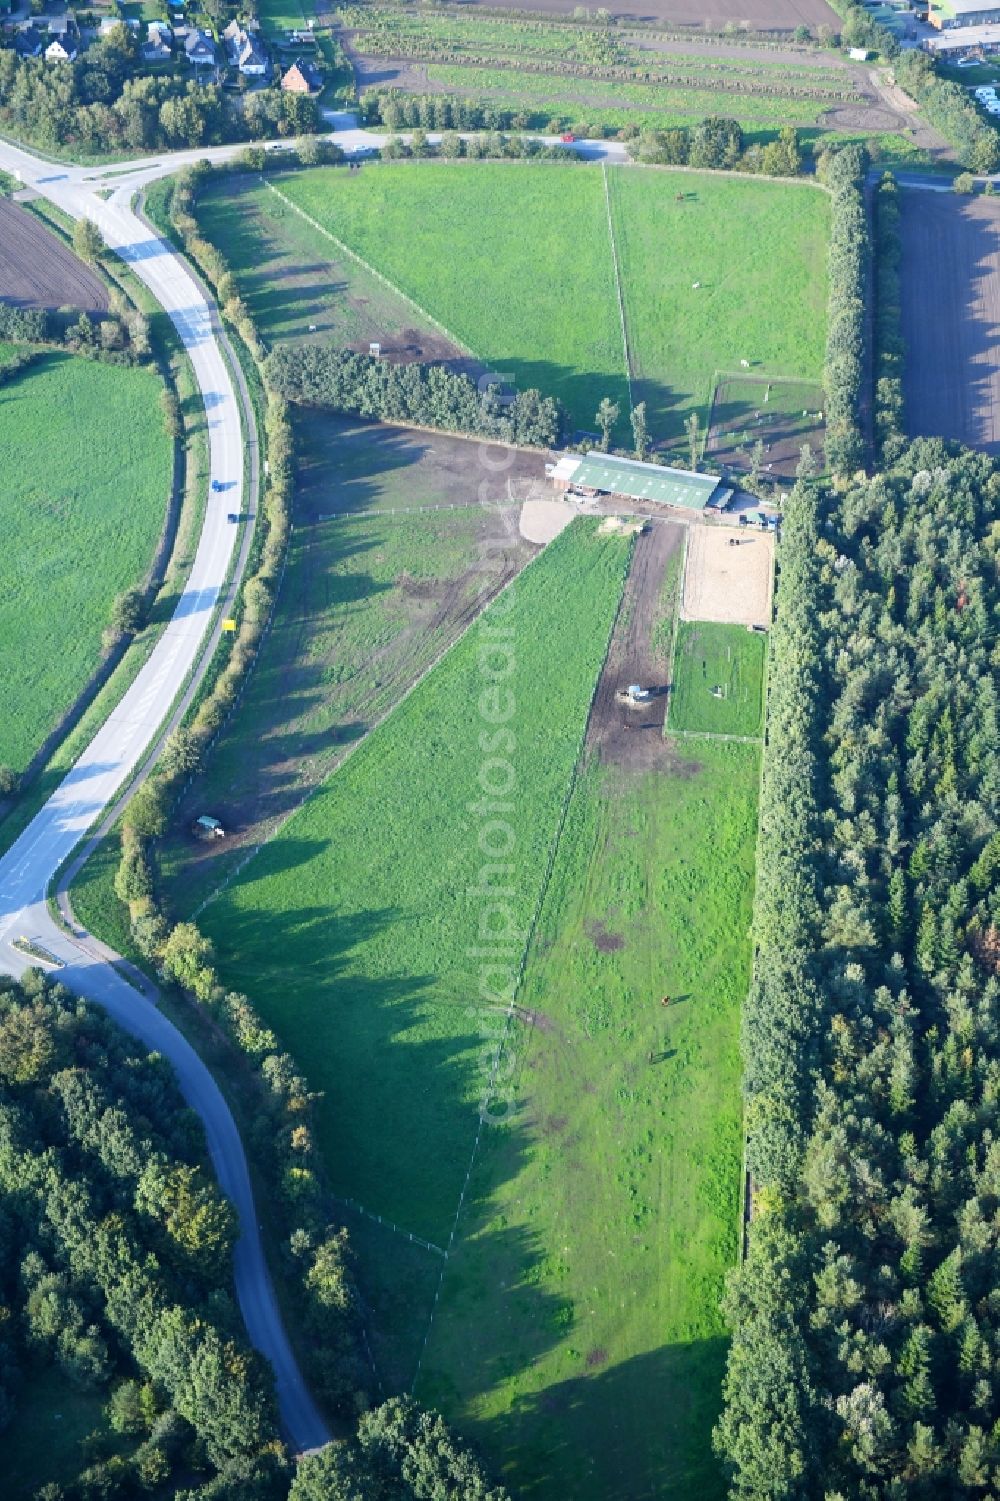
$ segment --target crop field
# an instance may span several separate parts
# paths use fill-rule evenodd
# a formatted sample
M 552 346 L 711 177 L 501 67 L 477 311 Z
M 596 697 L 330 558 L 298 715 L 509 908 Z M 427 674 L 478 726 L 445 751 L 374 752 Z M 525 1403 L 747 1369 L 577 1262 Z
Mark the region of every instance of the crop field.
M 0 262 L 0 300 L 24 307 L 53 308 L 69 306 L 92 312 L 107 310 L 108 290 L 102 278 L 26 209 L 8 199 L 0 198 L 0 242 L 5 250 Z
M 518 464 L 488 475 L 478 467 L 476 444 L 440 437 L 428 438 L 311 414 L 299 423 L 300 476 L 289 555 L 272 628 L 263 646 L 231 732 L 223 732 L 204 773 L 180 807 L 174 836 L 166 843 L 162 864 L 175 907 L 188 911 L 219 884 L 249 846 L 260 842 L 377 722 L 537 550 L 518 536 L 517 509 L 506 493 L 530 482 L 518 479 Z M 186 831 L 207 806 L 227 829 L 226 841 L 198 842 Z M 496 497 L 496 504 L 475 504 L 481 474 Z M 365 514 L 396 507 L 441 507 L 435 513 Z
M 803 52 L 778 53 L 706 43 L 700 47 L 668 33 L 630 32 L 551 19 L 484 17 L 468 11 L 415 12 L 392 6 L 359 6 L 340 11 L 346 42 L 353 60 L 359 93 L 393 87 L 412 93 L 443 93 L 484 102 L 491 101 L 527 113 L 527 125 L 619 127 L 632 124 L 666 127 L 718 114 L 736 117 L 749 127 L 815 124 L 828 109 L 866 102 L 871 91 L 862 75 L 830 58 Z
M 590 428 L 600 399 L 607 394 L 628 410 L 624 360 L 602 183 L 598 174 L 543 164 L 428 162 L 380 166 L 352 175 L 327 167 L 281 179 L 281 191 L 418 303 L 491 368 L 512 375 L 515 384 L 561 397 L 579 425 Z
M 106 365 L 54 353 L 38 361 L 0 390 L 0 534 L 24 538 L 25 546 L 0 550 L 0 639 L 4 644 L 4 713 L 0 720 L 0 763 L 21 772 L 92 675 L 101 655 L 101 636 L 117 593 L 142 581 L 162 529 L 172 480 L 172 455 L 159 410 L 159 382 L 152 372 Z
M 706 622 L 682 621 L 678 626 L 668 723 L 670 729 L 754 737 L 760 736 L 763 728 L 763 688 L 767 638 L 740 626 Z
M 907 353 L 903 374 L 907 426 L 910 434 L 940 436 L 994 453 L 1000 452 L 1000 363 L 995 335 L 1000 309 L 1000 205 L 996 198 L 978 195 L 951 202 L 943 195 L 906 190 L 901 193 L 902 284 L 902 314 Z M 934 317 L 929 317 L 918 290 L 932 283 L 938 290 Z
M 634 124 L 657 130 L 691 124 L 713 114 L 725 114 L 751 129 L 775 130 L 782 125 L 815 125 L 828 105 L 814 98 L 802 100 L 768 96 L 761 97 L 691 85 L 647 84 L 529 73 L 512 73 L 500 67 L 484 68 L 428 64 L 422 69 L 430 86 L 467 99 L 488 99 L 528 113 L 528 128 L 541 128 L 551 123 L 589 135 L 586 125 L 615 130 Z
M 325 783 L 204 912 L 199 921 L 217 944 L 227 980 L 248 992 L 324 1093 L 314 1113 L 317 1136 L 335 1190 L 441 1246 L 449 1237 L 476 1132 L 477 1106 L 489 1086 L 488 1042 L 510 999 L 509 989 L 482 1018 L 468 1015 L 475 949 L 499 919 L 489 900 L 490 847 L 509 833 L 513 891 L 507 952 L 516 971 L 539 898 L 621 588 L 629 550 L 627 540 L 578 521 L 549 547 L 476 622 L 433 672 Z M 509 763 L 519 794 L 503 826 L 475 809 Z M 494 674 L 508 665 L 501 697 Z
M 668 26 L 704 29 L 721 29 L 729 24 L 766 32 L 792 32 L 800 24 L 815 29 L 824 24 L 837 30 L 839 22 L 837 14 L 825 0 L 644 0 L 641 5 L 630 0 L 607 7 L 613 16 L 659 21 Z M 522 0 L 522 8 L 547 15 L 566 15 L 576 12 L 575 0 Z
M 592 431 L 597 403 L 606 394 L 621 405 L 620 439 L 627 442 L 628 393 L 611 242 L 612 223 L 629 335 L 634 400 L 647 400 L 654 439 L 677 440 L 693 407 L 706 427 L 716 373 L 750 358 L 755 376 L 787 376 L 814 382 L 821 370 L 825 336 L 827 198 L 814 187 L 710 175 L 609 168 L 610 222 L 604 181 L 598 171 L 540 164 L 410 163 L 378 166 L 352 176 L 328 167 L 281 180 L 280 189 L 410 296 L 493 369 L 512 372 L 517 383 L 561 396 L 578 428 Z M 567 227 L 572 228 L 572 254 L 567 252 Z
M 827 288 L 826 255 L 830 208 L 825 194 L 812 186 L 726 178 L 711 174 L 636 173 L 634 169 L 608 168 L 607 179 L 629 339 L 634 399 L 647 401 L 652 432 L 661 437 L 680 438 L 687 413 L 695 409 L 705 431 L 716 371 L 750 362 L 754 375 L 818 381 L 824 360 Z

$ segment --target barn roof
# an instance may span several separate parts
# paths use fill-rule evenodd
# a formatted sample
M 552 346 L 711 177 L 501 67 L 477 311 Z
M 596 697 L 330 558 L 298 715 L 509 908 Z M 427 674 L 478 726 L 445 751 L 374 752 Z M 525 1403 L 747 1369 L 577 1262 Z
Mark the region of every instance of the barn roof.
M 572 476 L 571 484 L 608 493 L 701 511 L 711 502 L 722 503 L 724 494 L 719 477 L 612 456 L 592 450 L 580 462 Z

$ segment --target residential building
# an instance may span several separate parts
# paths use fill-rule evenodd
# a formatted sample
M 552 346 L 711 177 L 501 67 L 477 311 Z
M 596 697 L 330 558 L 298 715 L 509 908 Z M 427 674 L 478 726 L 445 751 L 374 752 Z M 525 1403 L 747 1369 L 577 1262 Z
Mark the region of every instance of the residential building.
M 323 81 L 321 70 L 312 62 L 303 58 L 296 58 L 281 78 L 281 89 L 300 94 L 315 94 L 321 89 Z
M 218 62 L 216 44 L 210 32 L 190 29 L 184 39 L 184 49 L 187 62 L 197 70 L 216 67 Z

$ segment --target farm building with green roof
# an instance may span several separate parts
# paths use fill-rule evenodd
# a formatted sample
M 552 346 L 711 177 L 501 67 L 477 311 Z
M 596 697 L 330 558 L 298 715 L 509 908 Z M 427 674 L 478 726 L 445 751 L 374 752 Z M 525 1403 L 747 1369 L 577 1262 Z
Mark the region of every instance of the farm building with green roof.
M 613 456 L 592 450 L 584 457 L 566 456 L 550 469 L 550 476 L 556 489 L 615 496 L 702 512 L 707 508 L 723 510 L 734 492 L 724 487 L 720 477 Z

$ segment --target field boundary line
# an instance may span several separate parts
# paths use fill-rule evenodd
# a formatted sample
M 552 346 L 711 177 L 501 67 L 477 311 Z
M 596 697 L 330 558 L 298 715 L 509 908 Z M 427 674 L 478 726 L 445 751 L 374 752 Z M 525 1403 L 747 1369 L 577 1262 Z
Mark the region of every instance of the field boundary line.
M 608 660 L 624 602 L 629 577 L 634 560 L 635 540 L 633 536 L 627 565 L 623 572 L 619 599 L 609 630 L 605 649 L 595 679 L 574 761 L 551 845 L 534 912 L 529 924 L 503 1027 L 493 1058 L 487 1090 L 479 1111 L 479 1118 L 467 1170 L 449 1236 L 444 1260 L 409 1394 L 414 1394 L 428 1343 L 466 1195 L 477 1158 L 486 1114 L 492 1099 L 499 1067 L 518 1006 L 527 961 L 549 887 L 571 800 L 577 786 L 595 701 Z
M 668 695 L 667 707 L 664 719 L 664 735 L 671 733 L 669 723 L 673 702 L 676 656 L 683 605 L 691 531 L 689 526 L 685 532 L 683 552 L 681 563 L 679 586 L 675 594 L 671 640 L 671 648 L 668 669 Z
M 320 789 L 339 773 L 348 761 L 393 714 L 404 704 L 420 685 L 444 660 L 448 655 L 480 620 L 486 612 L 545 552 L 544 546 L 523 565 L 483 606 L 468 622 L 463 630 L 436 655 L 395 703 L 373 722 L 365 734 L 345 748 L 343 756 L 329 772 L 306 790 L 300 801 L 274 825 L 257 844 L 253 845 L 245 856 L 208 896 L 204 898 L 192 912 L 190 920 L 195 921 L 208 906 L 222 895 L 266 844 L 270 843 Z M 257 650 L 258 655 L 264 641 L 263 636 Z M 275 607 L 280 596 L 276 592 Z M 194 779 L 194 775 L 186 785 L 190 786 Z
M 744 736 L 719 732 L 673 729 L 668 727 L 667 733 L 678 738 L 686 738 L 710 740 L 723 742 L 756 745 L 762 745 L 764 736 Z
M 428 1251 L 447 1259 L 447 1250 L 414 1233 L 407 1231 L 388 1218 L 369 1210 L 353 1199 L 331 1193 L 329 1197 L 335 1202 L 372 1221 Z
M 611 207 L 607 163 L 602 161 L 602 176 L 606 206 L 609 237 L 616 288 L 624 355 L 626 380 L 628 386 L 630 411 L 634 405 L 632 381 L 632 366 L 627 329 Z
M 482 356 L 471 348 L 413 298 L 316 220 L 279 189 L 273 182 L 262 178 L 268 188 L 282 201 L 318 232 L 330 240 L 341 251 L 408 304 L 466 355 L 480 363 L 487 363 Z
M 485 507 L 493 507 L 499 510 L 512 510 L 521 507 L 525 502 L 516 499 L 505 503 L 488 500 L 479 502 L 441 503 L 433 505 L 422 505 L 403 507 L 357 509 L 318 514 L 316 519 L 320 521 L 331 521 L 341 519 L 357 519 L 371 516 L 388 517 L 443 511 L 467 510 L 477 511 Z

